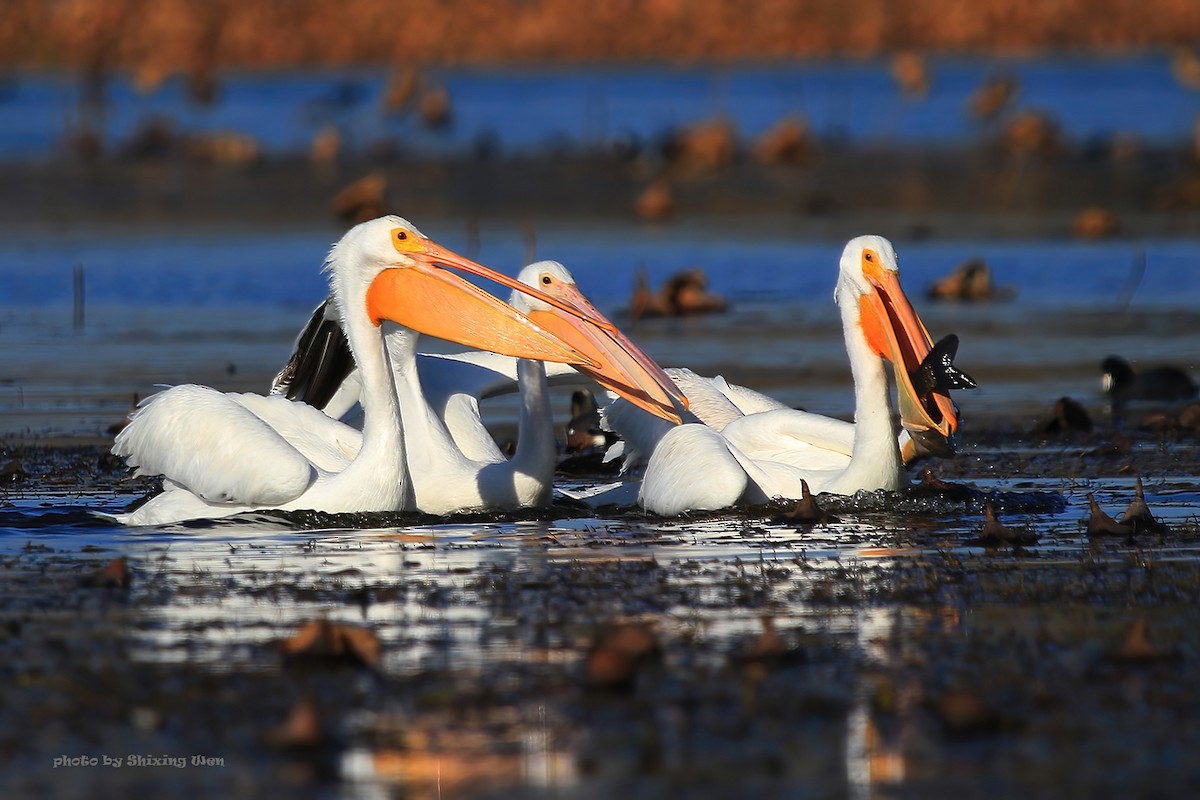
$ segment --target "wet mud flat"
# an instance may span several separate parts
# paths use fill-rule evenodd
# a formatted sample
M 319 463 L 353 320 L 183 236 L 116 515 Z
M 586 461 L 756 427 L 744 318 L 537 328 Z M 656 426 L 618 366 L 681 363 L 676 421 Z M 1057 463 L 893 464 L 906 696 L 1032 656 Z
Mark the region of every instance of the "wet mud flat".
M 938 475 L 974 491 L 944 496 L 924 489 L 819 500 L 836 518 L 815 526 L 785 521 L 786 505 L 664 520 L 614 508 L 591 512 L 563 502 L 531 514 L 438 519 L 414 515 L 250 515 L 222 522 L 125 532 L 89 512 L 118 508 L 152 482 L 132 478 L 99 447 L 8 446 L 0 524 L 0 782 L 7 796 L 165 795 L 347 796 L 379 793 L 418 797 L 895 796 L 1145 794 L 1190 797 L 1200 786 L 1200 698 L 1194 680 L 1200 658 L 1200 440 L 1192 435 L 1139 432 L 1115 446 L 1109 433 L 1047 439 L 1019 433 L 1000 420 L 977 427 L 974 443 L 960 459 L 933 463 Z M 1165 533 L 1089 538 L 1084 531 L 1089 492 L 1115 517 L 1132 495 L 1134 476 L 1144 476 L 1147 501 L 1169 528 Z M 1040 535 L 1036 544 L 988 548 L 979 542 L 984 499 L 999 509 L 1005 524 Z

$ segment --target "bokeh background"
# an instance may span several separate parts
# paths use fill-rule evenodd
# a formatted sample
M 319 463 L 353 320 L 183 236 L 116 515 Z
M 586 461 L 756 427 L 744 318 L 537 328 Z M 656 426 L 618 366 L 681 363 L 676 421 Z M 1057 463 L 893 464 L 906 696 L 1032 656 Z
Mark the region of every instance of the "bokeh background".
M 1098 362 L 1112 351 L 1140 363 L 1170 361 L 1193 368 L 1192 312 L 1200 298 L 1200 9 L 1193 2 L 938 2 L 620 2 L 581 6 L 572 2 L 132 2 L 13 0 L 0 11 L 0 370 L 0 428 L 26 436 L 95 436 L 156 384 L 195 381 L 261 391 L 324 288 L 318 269 L 325 248 L 355 222 L 388 212 L 403 214 L 435 238 L 511 273 L 535 257 L 563 260 L 602 309 L 630 323 L 655 357 L 775 391 L 792 403 L 844 416 L 848 375 L 830 297 L 835 261 L 846 239 L 868 231 L 890 236 L 902 254 L 904 282 L 936 335 L 956 331 L 983 388 L 967 406 L 1030 420 L 1061 394 L 1100 404 Z M 717 309 L 720 318 L 661 322 L 636 317 Z M 698 305 L 676 309 L 669 296 L 683 285 Z

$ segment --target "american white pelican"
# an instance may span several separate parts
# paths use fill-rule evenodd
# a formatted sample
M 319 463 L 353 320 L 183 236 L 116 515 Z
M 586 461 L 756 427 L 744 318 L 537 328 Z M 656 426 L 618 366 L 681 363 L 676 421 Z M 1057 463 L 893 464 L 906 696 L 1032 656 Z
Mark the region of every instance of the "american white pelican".
M 913 454 L 953 452 L 958 424 L 957 412 L 948 390 L 975 385 L 951 365 L 956 340 L 949 338 L 935 346 L 900 287 L 895 252 L 890 242 L 878 236 L 863 236 L 849 242 L 842 255 L 835 299 L 841 310 L 845 340 L 855 386 L 854 424 L 783 407 L 766 396 L 718 380 L 708 381 L 683 371 L 670 371 L 700 422 L 670 427 L 617 402 L 604 409 L 610 424 L 626 441 L 626 450 L 650 453 L 638 500 L 649 511 L 670 516 L 690 510 L 713 510 L 739 503 L 762 502 L 772 498 L 801 498 L 803 478 L 814 492 L 849 494 L 859 490 L 896 489 L 908 482 L 901 447 L 907 443 Z M 907 436 L 895 434 L 885 360 L 892 362 L 898 390 L 901 421 Z
M 414 362 L 415 374 L 397 368 L 395 378 L 405 435 L 405 448 L 417 509 L 436 514 L 483 510 L 506 510 L 543 505 L 550 499 L 556 452 L 546 370 L 541 360 L 496 358 L 491 354 L 471 353 L 456 357 L 428 357 Z M 659 367 L 605 319 L 580 292 L 568 270 L 556 261 L 541 261 L 523 268 L 517 282 L 536 288 L 556 303 L 514 290 L 510 303 L 538 325 L 588 358 L 574 363 L 574 368 L 652 414 L 677 424 L 686 401 Z M 329 388 L 352 363 L 341 354 L 335 327 L 320 308 L 298 339 L 296 351 L 276 382 L 276 388 L 297 399 L 327 401 L 342 409 L 352 401 L 359 384 L 352 372 L 338 389 Z M 515 380 L 521 398 L 517 448 L 511 460 L 504 457 L 480 419 L 478 400 L 492 390 L 503 390 Z
M 164 491 L 133 511 L 113 517 L 126 524 L 161 524 L 189 519 L 220 517 L 256 508 L 313 509 L 334 512 L 398 510 L 414 508 L 414 490 L 407 471 L 395 372 L 411 376 L 419 332 L 519 357 L 590 364 L 589 357 L 575 351 L 517 311 L 442 267 L 461 269 L 527 292 L 541 293 L 436 245 L 400 217 L 385 217 L 356 226 L 332 247 L 326 260 L 336 311 L 359 371 L 365 422 L 361 432 L 330 418 L 314 408 L 279 397 L 226 393 L 195 385 L 175 386 L 144 401 L 114 442 L 113 450 L 141 474 L 164 475 Z

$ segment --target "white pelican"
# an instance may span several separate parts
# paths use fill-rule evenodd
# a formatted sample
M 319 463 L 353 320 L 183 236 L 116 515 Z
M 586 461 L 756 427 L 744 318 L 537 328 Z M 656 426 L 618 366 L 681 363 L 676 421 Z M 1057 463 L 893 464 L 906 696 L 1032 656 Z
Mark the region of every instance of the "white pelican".
M 863 236 L 850 241 L 843 252 L 835 297 L 841 311 L 845 340 L 855 386 L 854 424 L 787 408 L 765 396 L 718 380 L 708 381 L 685 371 L 669 371 L 691 402 L 691 410 L 702 421 L 670 427 L 616 402 L 604 410 L 611 426 L 627 440 L 626 449 L 650 454 L 637 501 L 650 512 L 671 516 L 690 510 L 711 510 L 776 498 L 799 499 L 804 478 L 814 492 L 849 494 L 859 490 L 896 489 L 908 482 L 902 447 L 907 445 L 910 454 L 953 452 L 958 426 L 957 411 L 947 392 L 953 388 L 969 388 L 975 383 L 951 366 L 956 340 L 948 337 L 936 347 L 900 287 L 895 252 L 890 242 L 878 236 Z M 893 364 L 905 434 L 896 437 L 885 359 Z M 603 495 L 589 500 L 603 503 Z
M 417 509 L 436 514 L 483 510 L 505 510 L 542 505 L 549 501 L 557 456 L 545 365 L 539 360 L 494 357 L 492 353 L 471 353 L 460 356 L 426 357 L 415 362 L 416 375 L 398 369 L 395 376 L 405 437 L 405 447 Z M 509 302 L 543 329 L 551 332 L 589 360 L 575 363 L 574 368 L 629 400 L 637 407 L 677 424 L 686 401 L 659 367 L 608 322 L 580 292 L 568 270 L 556 261 L 541 261 L 523 268 L 517 282 L 539 289 L 558 305 L 515 290 Z M 340 353 L 340 337 L 320 307 L 297 341 L 297 350 L 277 380 L 275 389 L 298 399 L 336 405 L 335 414 L 354 402 L 359 382 L 352 371 L 343 381 L 340 376 L 354 364 Z M 505 458 L 480 420 L 478 400 L 491 391 L 504 391 L 515 380 L 521 399 L 517 447 L 512 459 Z
M 353 227 L 330 251 L 326 260 L 336 311 L 359 369 L 364 419 L 362 432 L 334 420 L 312 407 L 276 396 L 225 393 L 195 385 L 175 386 L 144 401 L 114 442 L 113 450 L 141 474 L 164 475 L 164 491 L 132 512 L 113 516 L 125 524 L 163 524 L 187 519 L 220 517 L 252 509 L 313 509 L 334 512 L 400 510 L 414 508 L 414 491 L 407 472 L 396 372 L 411 377 L 419 332 L 519 357 L 593 365 L 588 356 L 574 350 L 511 307 L 441 267 L 461 269 L 542 297 L 551 305 L 559 301 L 438 246 L 400 217 L 385 217 Z

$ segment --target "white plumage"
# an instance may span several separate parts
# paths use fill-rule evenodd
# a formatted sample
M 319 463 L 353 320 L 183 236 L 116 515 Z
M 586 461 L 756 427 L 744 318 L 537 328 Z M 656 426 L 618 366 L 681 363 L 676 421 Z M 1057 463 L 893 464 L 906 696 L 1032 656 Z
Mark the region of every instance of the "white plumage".
M 513 281 L 436 245 L 400 217 L 386 217 L 356 226 L 331 249 L 326 262 L 339 321 L 359 370 L 364 421 L 361 432 L 305 405 L 277 397 L 225 393 L 194 385 L 176 386 L 146 400 L 116 439 L 112 450 L 142 474 L 162 474 L 164 491 L 132 512 L 113 516 L 125 524 L 161 524 L 199 517 L 220 517 L 256 508 L 313 509 L 334 512 L 402 510 L 416 507 L 406 461 L 396 374 L 415 384 L 418 330 L 476 347 L 493 346 L 509 355 L 559 361 L 587 361 L 584 357 L 507 305 L 441 268 L 445 264 L 512 285 Z
M 604 409 L 606 422 L 621 435 L 626 459 L 648 458 L 638 501 L 649 511 L 667 515 L 781 498 L 801 498 L 801 478 L 816 492 L 851 494 L 859 490 L 896 489 L 909 481 L 900 447 L 910 445 L 914 435 L 930 450 L 951 441 L 957 429 L 956 411 L 946 392 L 917 392 L 910 374 L 923 366 L 932 342 L 900 288 L 896 258 L 891 243 L 881 237 L 863 236 L 849 242 L 842 255 L 835 299 L 840 307 L 847 350 L 854 379 L 855 423 L 790 409 L 760 393 L 686 371 L 668 370 L 690 401 L 697 420 L 678 426 L 664 424 L 616 400 Z M 897 437 L 884 360 L 892 361 L 901 398 L 901 418 L 907 430 Z

